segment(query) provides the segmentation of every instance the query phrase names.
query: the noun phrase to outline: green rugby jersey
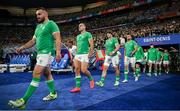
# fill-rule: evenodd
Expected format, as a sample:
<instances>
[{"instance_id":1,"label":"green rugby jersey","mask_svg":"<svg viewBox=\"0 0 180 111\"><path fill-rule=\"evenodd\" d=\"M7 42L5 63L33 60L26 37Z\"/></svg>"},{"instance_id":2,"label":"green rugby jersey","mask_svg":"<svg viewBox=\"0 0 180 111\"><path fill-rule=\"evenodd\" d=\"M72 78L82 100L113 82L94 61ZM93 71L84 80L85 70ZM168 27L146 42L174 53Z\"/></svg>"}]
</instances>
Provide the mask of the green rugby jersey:
<instances>
[{"instance_id":1,"label":"green rugby jersey","mask_svg":"<svg viewBox=\"0 0 180 111\"><path fill-rule=\"evenodd\" d=\"M155 48L150 48L148 51L148 60L155 61L157 61L157 49Z\"/></svg>"},{"instance_id":2,"label":"green rugby jersey","mask_svg":"<svg viewBox=\"0 0 180 111\"><path fill-rule=\"evenodd\" d=\"M107 53L105 54L109 56L111 52L113 52L116 48L117 45L119 45L119 43L117 39L118 38L113 37L108 39L107 39L105 43L106 52ZM117 55L117 51L116 53L113 55Z\"/></svg>"},{"instance_id":3,"label":"green rugby jersey","mask_svg":"<svg viewBox=\"0 0 180 111\"><path fill-rule=\"evenodd\" d=\"M89 49L90 43L89 45L89 40L92 39L92 34L91 33L86 31L86 32L83 33L78 35L76 39L77 43L77 53L75 54L88 54L89 53Z\"/></svg>"},{"instance_id":4,"label":"green rugby jersey","mask_svg":"<svg viewBox=\"0 0 180 111\"><path fill-rule=\"evenodd\" d=\"M130 57L131 57L131 53L135 50L135 47L137 47L137 43L133 40L129 40L131 41L127 41L125 44L125 56Z\"/></svg>"},{"instance_id":5,"label":"green rugby jersey","mask_svg":"<svg viewBox=\"0 0 180 111\"><path fill-rule=\"evenodd\" d=\"M53 33L56 32L60 32L59 28L55 22L51 20L49 20L44 23L38 24L35 31L35 35L34 33L36 39L36 43L37 53L40 54L46 54L51 53L53 54L55 50L55 40L53 36Z\"/></svg>"}]
</instances>

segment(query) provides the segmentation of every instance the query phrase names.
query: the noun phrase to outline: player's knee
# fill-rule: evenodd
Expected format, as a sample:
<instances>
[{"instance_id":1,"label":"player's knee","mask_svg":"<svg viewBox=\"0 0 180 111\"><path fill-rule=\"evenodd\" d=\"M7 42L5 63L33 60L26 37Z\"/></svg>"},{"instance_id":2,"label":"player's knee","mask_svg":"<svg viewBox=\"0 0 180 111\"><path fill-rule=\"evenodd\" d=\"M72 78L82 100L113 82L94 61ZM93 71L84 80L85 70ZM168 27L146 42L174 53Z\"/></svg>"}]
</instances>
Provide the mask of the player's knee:
<instances>
[{"instance_id":1,"label":"player's knee","mask_svg":"<svg viewBox=\"0 0 180 111\"><path fill-rule=\"evenodd\" d=\"M103 71L107 71L108 67L106 66L104 66Z\"/></svg>"},{"instance_id":2,"label":"player's knee","mask_svg":"<svg viewBox=\"0 0 180 111\"><path fill-rule=\"evenodd\" d=\"M78 73L80 73L80 68L75 68L75 72Z\"/></svg>"},{"instance_id":3,"label":"player's knee","mask_svg":"<svg viewBox=\"0 0 180 111\"><path fill-rule=\"evenodd\" d=\"M85 66L81 67L81 69L82 73L86 73L88 71L86 66Z\"/></svg>"},{"instance_id":4,"label":"player's knee","mask_svg":"<svg viewBox=\"0 0 180 111\"><path fill-rule=\"evenodd\" d=\"M115 71L119 71L119 70L118 66L114 66Z\"/></svg>"},{"instance_id":5,"label":"player's knee","mask_svg":"<svg viewBox=\"0 0 180 111\"><path fill-rule=\"evenodd\" d=\"M87 69L85 68L83 68L81 69L82 73L86 73L87 71Z\"/></svg>"},{"instance_id":6,"label":"player's knee","mask_svg":"<svg viewBox=\"0 0 180 111\"><path fill-rule=\"evenodd\" d=\"M41 71L33 71L33 77L40 77L41 73Z\"/></svg>"},{"instance_id":7,"label":"player's knee","mask_svg":"<svg viewBox=\"0 0 180 111\"><path fill-rule=\"evenodd\" d=\"M128 69L130 67L127 65L125 65L125 69Z\"/></svg>"}]
</instances>

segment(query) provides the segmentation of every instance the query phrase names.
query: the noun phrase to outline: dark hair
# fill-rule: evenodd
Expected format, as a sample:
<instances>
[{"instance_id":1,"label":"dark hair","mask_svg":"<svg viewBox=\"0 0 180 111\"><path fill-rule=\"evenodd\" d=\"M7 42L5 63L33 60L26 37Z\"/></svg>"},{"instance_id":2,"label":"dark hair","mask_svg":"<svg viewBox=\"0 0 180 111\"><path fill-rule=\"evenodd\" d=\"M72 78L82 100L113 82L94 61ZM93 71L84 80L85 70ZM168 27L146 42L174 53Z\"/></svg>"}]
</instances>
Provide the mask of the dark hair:
<instances>
[{"instance_id":1,"label":"dark hair","mask_svg":"<svg viewBox=\"0 0 180 111\"><path fill-rule=\"evenodd\" d=\"M107 33L110 33L112 36L113 34L112 30L107 30Z\"/></svg>"},{"instance_id":2,"label":"dark hair","mask_svg":"<svg viewBox=\"0 0 180 111\"><path fill-rule=\"evenodd\" d=\"M39 7L35 10L37 11L38 10L42 10L46 11L48 10L44 7Z\"/></svg>"},{"instance_id":3,"label":"dark hair","mask_svg":"<svg viewBox=\"0 0 180 111\"><path fill-rule=\"evenodd\" d=\"M132 36L131 33L128 33L126 34Z\"/></svg>"},{"instance_id":4,"label":"dark hair","mask_svg":"<svg viewBox=\"0 0 180 111\"><path fill-rule=\"evenodd\" d=\"M86 24L82 22L78 24L84 24L82 25L86 26Z\"/></svg>"}]
</instances>

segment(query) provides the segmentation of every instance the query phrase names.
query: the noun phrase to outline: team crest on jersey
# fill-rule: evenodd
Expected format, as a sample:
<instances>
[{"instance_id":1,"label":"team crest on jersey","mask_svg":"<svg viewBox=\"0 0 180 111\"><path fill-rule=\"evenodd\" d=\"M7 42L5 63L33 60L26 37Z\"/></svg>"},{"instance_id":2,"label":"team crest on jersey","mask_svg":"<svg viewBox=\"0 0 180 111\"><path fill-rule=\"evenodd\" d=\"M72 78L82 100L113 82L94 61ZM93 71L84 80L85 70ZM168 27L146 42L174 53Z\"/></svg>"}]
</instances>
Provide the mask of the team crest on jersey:
<instances>
[{"instance_id":1,"label":"team crest on jersey","mask_svg":"<svg viewBox=\"0 0 180 111\"><path fill-rule=\"evenodd\" d=\"M42 28L44 31L45 26L43 26Z\"/></svg>"}]
</instances>

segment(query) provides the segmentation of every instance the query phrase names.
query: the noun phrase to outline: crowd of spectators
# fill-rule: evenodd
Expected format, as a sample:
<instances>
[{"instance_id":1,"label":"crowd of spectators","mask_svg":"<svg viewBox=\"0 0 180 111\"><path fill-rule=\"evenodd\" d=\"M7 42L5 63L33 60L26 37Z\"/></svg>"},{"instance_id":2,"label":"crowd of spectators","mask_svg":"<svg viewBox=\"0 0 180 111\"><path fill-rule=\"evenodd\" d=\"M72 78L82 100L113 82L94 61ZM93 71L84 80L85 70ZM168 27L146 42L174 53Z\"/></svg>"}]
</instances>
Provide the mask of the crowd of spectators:
<instances>
[{"instance_id":1,"label":"crowd of spectators","mask_svg":"<svg viewBox=\"0 0 180 111\"><path fill-rule=\"evenodd\" d=\"M172 9L171 7L176 7L176 4L171 5L167 3L164 3L164 4L152 6L146 6L142 7L139 9L133 9L129 10L126 12L122 12L122 11L106 15L103 15L82 20L69 23L61 24L60 25L62 32L63 35L65 36L69 36L76 35L78 31L78 23L81 22L86 23L87 26L89 30L103 27L107 27L111 26L124 24L131 23L139 23L146 22L154 20L156 20L158 16L164 13L171 12L169 11L173 11L175 12L179 10L179 8ZM177 5L179 3L178 1Z\"/></svg>"},{"instance_id":2,"label":"crowd of spectators","mask_svg":"<svg viewBox=\"0 0 180 111\"><path fill-rule=\"evenodd\" d=\"M114 35L121 41L125 38L127 34L131 34L134 37L141 37L152 36L170 34L176 33L180 33L180 22L179 17L175 17L170 19L158 20L157 17L158 16L163 13L170 11L176 11L180 8L176 6L180 3L176 0L173 0L177 2L176 3L172 2L172 4L168 4L166 3L159 5L155 5L151 6L151 5L135 9L128 10L127 12L118 12L106 15L103 15L82 20L69 23L60 24L59 26L62 34L63 41L67 46L71 46L74 42L78 33L78 23L83 22L87 25L87 27L88 31L92 32L94 38L95 44L95 48L99 49L103 48L105 40L106 40L106 31L110 29L110 30L114 30L112 31L118 34ZM28 40L33 36L35 27L26 26L12 27L8 26L8 27L3 26L5 27L0 27L0 36L4 38L13 38L15 37L22 41L22 42ZM128 1L131 2L132 0ZM177 8L172 8L175 7Z\"/></svg>"},{"instance_id":3,"label":"crowd of spectators","mask_svg":"<svg viewBox=\"0 0 180 111\"><path fill-rule=\"evenodd\" d=\"M163 21L158 21L150 23L145 23L136 25L134 24L126 26L118 27L116 27L104 29L93 31L92 30L95 42L95 46L97 49L101 49L104 45L106 39L107 39L106 35L106 31L108 30L112 30L118 34L114 35L116 37L120 40L118 41L122 41L122 38L126 39L126 37L128 34L132 35L133 38L137 38L151 36L165 35L170 34L180 33L180 19L178 18L174 18L176 19L171 19Z\"/></svg>"},{"instance_id":4,"label":"crowd of spectators","mask_svg":"<svg viewBox=\"0 0 180 111\"><path fill-rule=\"evenodd\" d=\"M106 28L102 28L98 30L90 30L90 32L92 32L95 43L95 48L100 49L102 49L104 46L105 41L107 38L106 34L107 30L111 30L115 33L117 33L113 36L118 38L120 42L124 43L124 39L126 39L126 35L131 34L133 38L137 38L151 36L166 35L171 34L180 33L180 19L178 18L175 18L171 19L162 21L158 21L149 23L137 24L133 24L125 26L119 26ZM73 37L66 38L63 40L66 45L69 46L76 39L75 36L71 36Z\"/></svg>"},{"instance_id":5,"label":"crowd of spectators","mask_svg":"<svg viewBox=\"0 0 180 111\"><path fill-rule=\"evenodd\" d=\"M111 2L110 2L106 5L104 5L97 7L84 10L80 11L82 12L69 13L61 15L53 16L54 19L59 20L64 20L78 17L83 16L85 16L89 14L99 13L101 11L107 10L112 8L116 8L122 5L129 4L131 4L135 2L137 2L140 0L111 0ZM148 1L146 0L141 0L144 1Z\"/></svg>"},{"instance_id":6,"label":"crowd of spectators","mask_svg":"<svg viewBox=\"0 0 180 111\"><path fill-rule=\"evenodd\" d=\"M69 13L61 15L52 16L52 18L54 18L56 20L65 20L74 18L84 16L91 14L98 13L101 11L104 11L110 9L116 8L120 6L130 4L143 3L147 3L148 1L152 1L150 0L110 0L112 1L108 3L108 4L97 7L84 10L83 10L80 12L73 13ZM158 8L150 10L149 10L145 13L143 14L146 14L140 17L147 17L145 18L149 17L156 16L156 14L159 14L157 13L162 12L166 10L167 9L161 10L161 7L158 7ZM177 1L179 0L172 0L171 2L165 2L169 4L169 6L170 5L173 5L173 7L169 7L169 10L175 10L179 9L180 2ZM160 2L164 0L155 0ZM171 3L172 4L170 4L168 3Z\"/></svg>"}]
</instances>

